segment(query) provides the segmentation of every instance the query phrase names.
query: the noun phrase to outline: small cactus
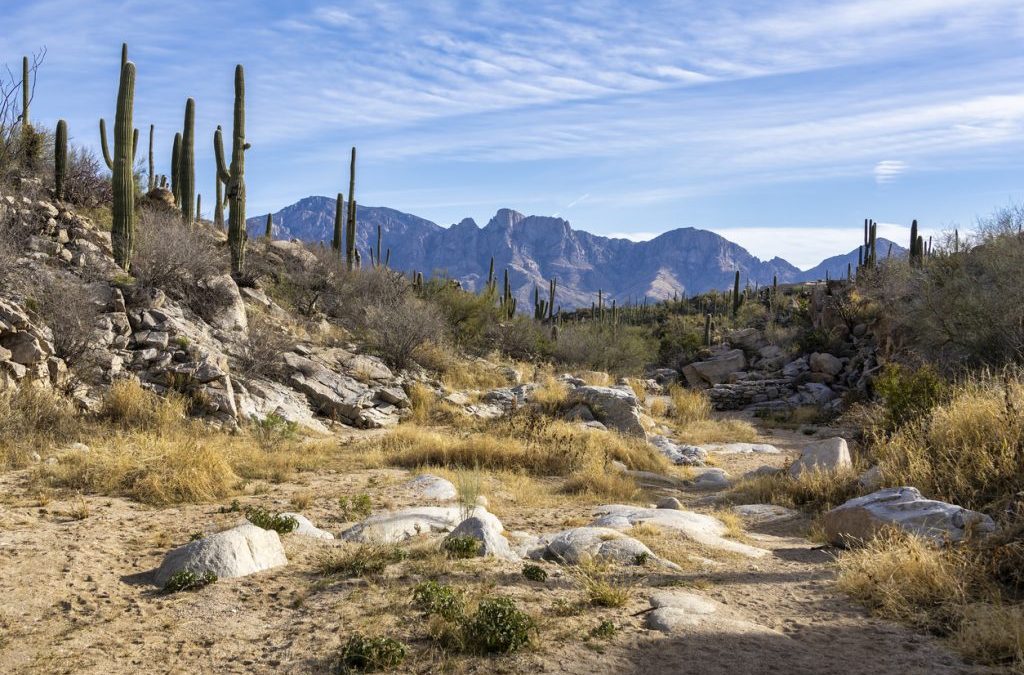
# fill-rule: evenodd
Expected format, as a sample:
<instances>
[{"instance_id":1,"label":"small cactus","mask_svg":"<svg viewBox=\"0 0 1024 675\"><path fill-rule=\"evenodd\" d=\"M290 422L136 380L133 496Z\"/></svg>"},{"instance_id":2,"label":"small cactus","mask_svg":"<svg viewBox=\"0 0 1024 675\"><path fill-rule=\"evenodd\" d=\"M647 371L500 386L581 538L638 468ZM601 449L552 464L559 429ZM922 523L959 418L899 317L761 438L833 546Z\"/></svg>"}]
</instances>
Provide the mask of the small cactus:
<instances>
[{"instance_id":1,"label":"small cactus","mask_svg":"<svg viewBox=\"0 0 1024 675\"><path fill-rule=\"evenodd\" d=\"M68 149L68 137L67 124L65 120L61 119L57 124L55 138L54 161L54 192L56 200L63 200L65 196L65 186L67 165Z\"/></svg>"},{"instance_id":2,"label":"small cactus","mask_svg":"<svg viewBox=\"0 0 1024 675\"><path fill-rule=\"evenodd\" d=\"M273 235L273 217L272 213L268 213L266 219L265 238L268 242L272 241Z\"/></svg>"},{"instance_id":3,"label":"small cactus","mask_svg":"<svg viewBox=\"0 0 1024 675\"><path fill-rule=\"evenodd\" d=\"M740 271L736 269L734 280L734 285L732 299L732 312L735 317L737 315L741 303L740 290Z\"/></svg>"}]
</instances>

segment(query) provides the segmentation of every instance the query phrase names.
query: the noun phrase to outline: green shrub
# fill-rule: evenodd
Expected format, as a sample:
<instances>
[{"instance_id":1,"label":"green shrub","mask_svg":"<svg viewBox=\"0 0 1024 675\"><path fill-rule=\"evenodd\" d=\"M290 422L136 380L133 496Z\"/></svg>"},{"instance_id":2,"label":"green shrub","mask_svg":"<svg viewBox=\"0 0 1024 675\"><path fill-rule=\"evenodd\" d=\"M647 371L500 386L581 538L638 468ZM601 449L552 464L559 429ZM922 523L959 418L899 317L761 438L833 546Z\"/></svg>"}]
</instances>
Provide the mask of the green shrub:
<instances>
[{"instance_id":1,"label":"green shrub","mask_svg":"<svg viewBox=\"0 0 1024 675\"><path fill-rule=\"evenodd\" d=\"M407 649L404 644L392 638L383 636L369 637L356 633L350 637L341 650L338 666L334 671L338 673L347 673L353 671L372 672L388 670L395 668L403 662L407 654Z\"/></svg>"},{"instance_id":2,"label":"green shrub","mask_svg":"<svg viewBox=\"0 0 1024 675\"><path fill-rule=\"evenodd\" d=\"M296 439L298 435L298 423L288 420L275 413L270 413L263 419L252 417L251 432L261 447L268 450L273 449L283 443Z\"/></svg>"},{"instance_id":3,"label":"green shrub","mask_svg":"<svg viewBox=\"0 0 1024 675\"><path fill-rule=\"evenodd\" d=\"M543 583L547 580L547 572L540 566L533 564L527 564L523 566L522 573L527 580Z\"/></svg>"},{"instance_id":4,"label":"green shrub","mask_svg":"<svg viewBox=\"0 0 1024 675\"><path fill-rule=\"evenodd\" d=\"M245 513L246 519L253 524L263 529L275 531L282 535L294 531L299 525L298 521L292 516L284 516L279 513L273 514L261 507L245 507Z\"/></svg>"},{"instance_id":5,"label":"green shrub","mask_svg":"<svg viewBox=\"0 0 1024 675\"><path fill-rule=\"evenodd\" d=\"M610 639L616 634L618 629L612 621L606 619L590 631L590 635L593 637L603 639Z\"/></svg>"},{"instance_id":6,"label":"green shrub","mask_svg":"<svg viewBox=\"0 0 1024 675\"><path fill-rule=\"evenodd\" d=\"M442 548L450 558L465 559L475 557L479 555L482 546L482 542L470 536L449 536L442 542Z\"/></svg>"},{"instance_id":7,"label":"green shrub","mask_svg":"<svg viewBox=\"0 0 1024 675\"><path fill-rule=\"evenodd\" d=\"M199 574L189 570L182 570L171 576L165 584L162 591L167 594L171 594L184 591L192 591L201 589L217 581L217 575L211 571L207 571Z\"/></svg>"},{"instance_id":8,"label":"green shrub","mask_svg":"<svg viewBox=\"0 0 1024 675\"><path fill-rule=\"evenodd\" d=\"M889 429L893 430L927 415L930 410L946 398L948 387L946 383L933 366L928 365L915 369L906 368L898 364L889 364L874 382L875 390L882 400L886 410Z\"/></svg>"},{"instance_id":9,"label":"green shrub","mask_svg":"<svg viewBox=\"0 0 1024 675\"><path fill-rule=\"evenodd\" d=\"M530 631L535 629L535 622L530 616L518 608L512 599L504 597L492 597L482 600L474 615L463 623L462 630L465 645L469 649L483 653L511 653L530 643Z\"/></svg>"},{"instance_id":10,"label":"green shrub","mask_svg":"<svg viewBox=\"0 0 1024 675\"><path fill-rule=\"evenodd\" d=\"M415 587L413 597L413 606L428 615L437 615L448 621L456 622L463 618L465 607L464 601L458 590L450 586L439 584L432 580L421 583Z\"/></svg>"},{"instance_id":11,"label":"green shrub","mask_svg":"<svg viewBox=\"0 0 1024 675\"><path fill-rule=\"evenodd\" d=\"M370 495L362 493L353 497L343 496L339 498L339 504L342 519L347 521L362 519L368 516L372 510L372 504Z\"/></svg>"}]
</instances>

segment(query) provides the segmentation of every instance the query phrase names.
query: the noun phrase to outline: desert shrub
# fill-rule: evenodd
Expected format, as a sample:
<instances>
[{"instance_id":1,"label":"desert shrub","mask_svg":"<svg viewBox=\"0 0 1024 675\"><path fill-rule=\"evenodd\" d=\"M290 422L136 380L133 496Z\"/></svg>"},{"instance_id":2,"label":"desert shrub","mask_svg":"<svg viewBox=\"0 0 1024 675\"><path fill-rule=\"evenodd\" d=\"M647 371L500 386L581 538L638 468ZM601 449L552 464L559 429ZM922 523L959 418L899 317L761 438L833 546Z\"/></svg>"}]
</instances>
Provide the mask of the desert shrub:
<instances>
[{"instance_id":1,"label":"desert shrub","mask_svg":"<svg viewBox=\"0 0 1024 675\"><path fill-rule=\"evenodd\" d=\"M370 496L365 493L361 493L352 497L345 495L339 497L339 507L342 520L357 520L369 516L372 510L372 504Z\"/></svg>"},{"instance_id":2,"label":"desert shrub","mask_svg":"<svg viewBox=\"0 0 1024 675\"><path fill-rule=\"evenodd\" d=\"M829 510L861 494L863 490L859 482L859 473L854 469L831 472L827 471L806 471L794 478L786 472L745 478L732 488L730 494L741 503L770 503L815 513Z\"/></svg>"},{"instance_id":3,"label":"desert shrub","mask_svg":"<svg viewBox=\"0 0 1024 675\"><path fill-rule=\"evenodd\" d=\"M586 557L580 564L570 568L570 572L575 582L584 593L586 604L595 607L615 608L624 606L630 599L630 587L614 578L607 565ZM637 564L644 564L646 559Z\"/></svg>"},{"instance_id":4,"label":"desert shrub","mask_svg":"<svg viewBox=\"0 0 1024 675\"><path fill-rule=\"evenodd\" d=\"M517 315L511 319L499 322L495 321L488 324L484 341L487 346L510 358L520 360L534 360L550 356L554 347L550 328L538 323L530 317Z\"/></svg>"},{"instance_id":5,"label":"desert shrub","mask_svg":"<svg viewBox=\"0 0 1024 675\"><path fill-rule=\"evenodd\" d=\"M366 341L388 364L396 368L404 368L411 364L415 353L425 343L439 341L444 334L444 323L436 308L414 297L406 296L393 305L374 303L367 307L360 322L360 331Z\"/></svg>"},{"instance_id":6,"label":"desert shrub","mask_svg":"<svg viewBox=\"0 0 1024 675\"><path fill-rule=\"evenodd\" d=\"M43 275L37 281L32 293L36 315L52 330L52 342L56 355L63 359L72 370L83 375L89 366L94 365L89 357L96 322L104 308L93 293L75 277L53 276Z\"/></svg>"},{"instance_id":7,"label":"desert shrub","mask_svg":"<svg viewBox=\"0 0 1024 675\"><path fill-rule=\"evenodd\" d=\"M172 297L184 302L198 314L207 317L230 304L231 298L206 284L207 280L227 273L228 267L224 249L217 240L212 230L201 227L186 228L177 212L164 210L142 209L138 221L136 241L132 262L131 272L140 287L160 289Z\"/></svg>"},{"instance_id":8,"label":"desert shrub","mask_svg":"<svg viewBox=\"0 0 1024 675\"><path fill-rule=\"evenodd\" d=\"M385 636L369 637L356 633L350 637L342 648L337 665L334 670L338 673L347 673L352 671L373 672L390 670L396 668L406 659L407 649L405 645L399 641Z\"/></svg>"},{"instance_id":9,"label":"desert shrub","mask_svg":"<svg viewBox=\"0 0 1024 675\"><path fill-rule=\"evenodd\" d=\"M112 187L109 176L104 170L100 163L99 159L93 151L86 147L73 145L69 148L65 182L65 201L80 207L95 207L112 203Z\"/></svg>"},{"instance_id":10,"label":"desert shrub","mask_svg":"<svg viewBox=\"0 0 1024 675\"><path fill-rule=\"evenodd\" d=\"M321 575L328 577L339 576L347 578L355 578L379 575L385 571L389 565L400 562L408 558L408 552L393 544L364 543L350 549L330 550L323 553L317 562L316 568Z\"/></svg>"},{"instance_id":11,"label":"desert shrub","mask_svg":"<svg viewBox=\"0 0 1024 675\"><path fill-rule=\"evenodd\" d=\"M610 639L616 635L618 630L615 624L610 620L605 619L590 631L590 636L599 639Z\"/></svg>"},{"instance_id":12,"label":"desert shrub","mask_svg":"<svg viewBox=\"0 0 1024 675\"><path fill-rule=\"evenodd\" d=\"M512 599L504 597L491 597L481 601L475 613L462 624L462 632L465 645L469 650L487 654L499 653L501 654L514 652L529 643L531 631L535 630L535 622L530 616L518 608Z\"/></svg>"},{"instance_id":13,"label":"desert shrub","mask_svg":"<svg viewBox=\"0 0 1024 675\"><path fill-rule=\"evenodd\" d=\"M522 569L522 573L525 578L531 581L542 583L547 580L547 573L541 566L534 564L525 564Z\"/></svg>"},{"instance_id":14,"label":"desert shrub","mask_svg":"<svg viewBox=\"0 0 1024 675\"><path fill-rule=\"evenodd\" d=\"M162 589L163 593L170 594L186 591L192 591L199 590L217 581L217 575L211 571L208 571L198 574L190 570L183 570L176 573L169 578Z\"/></svg>"},{"instance_id":15,"label":"desert shrub","mask_svg":"<svg viewBox=\"0 0 1024 675\"><path fill-rule=\"evenodd\" d=\"M678 368L697 359L704 347L703 322L702 317L676 316L670 316L665 322L657 327L655 334L658 339L658 363L666 367Z\"/></svg>"},{"instance_id":16,"label":"desert shrub","mask_svg":"<svg viewBox=\"0 0 1024 675\"><path fill-rule=\"evenodd\" d=\"M127 429L147 429L161 431L178 426L185 415L185 400L174 393L162 398L154 393L145 389L135 380L119 380L110 387L103 398L99 415L102 419Z\"/></svg>"},{"instance_id":17,"label":"desert shrub","mask_svg":"<svg viewBox=\"0 0 1024 675\"><path fill-rule=\"evenodd\" d=\"M55 444L71 441L81 431L81 421L71 406L51 390L38 385L27 383L15 389L0 392L0 468L21 466L28 462L29 454L34 450L41 450Z\"/></svg>"},{"instance_id":18,"label":"desert shrub","mask_svg":"<svg viewBox=\"0 0 1024 675\"><path fill-rule=\"evenodd\" d=\"M479 352L489 346L488 336L491 327L499 322L499 309L494 296L485 293L479 294L467 292L443 279L431 279L425 283L419 295L436 307L444 318L449 327L452 338L462 348Z\"/></svg>"},{"instance_id":19,"label":"desert shrub","mask_svg":"<svg viewBox=\"0 0 1024 675\"><path fill-rule=\"evenodd\" d=\"M427 615L437 615L448 621L456 622L463 618L465 613L465 602L460 592L451 586L443 585L431 580L418 584L415 588L413 594L413 606Z\"/></svg>"},{"instance_id":20,"label":"desert shrub","mask_svg":"<svg viewBox=\"0 0 1024 675\"><path fill-rule=\"evenodd\" d=\"M928 414L930 410L944 398L947 390L946 382L929 363L913 369L896 364L891 364L886 366L882 373L874 382L875 391L881 398L887 413L889 429L894 429Z\"/></svg>"},{"instance_id":21,"label":"desert shrub","mask_svg":"<svg viewBox=\"0 0 1024 675\"><path fill-rule=\"evenodd\" d=\"M656 360L656 344L649 332L642 327L622 326L613 327L605 324L584 323L564 326L559 332L553 351L553 357L562 363L620 374L640 372L646 365Z\"/></svg>"},{"instance_id":22,"label":"desert shrub","mask_svg":"<svg viewBox=\"0 0 1024 675\"><path fill-rule=\"evenodd\" d=\"M262 419L254 417L249 424L250 433L263 450L272 450L285 443L295 440L300 435L297 422L289 421L275 413L271 413Z\"/></svg>"},{"instance_id":23,"label":"desert shrub","mask_svg":"<svg viewBox=\"0 0 1024 675\"><path fill-rule=\"evenodd\" d=\"M1019 375L1008 375L1004 378L982 375L972 377L955 386L949 395L949 400L934 407L926 417L905 425L889 438L879 440L870 448L880 464L883 478L889 484L914 485L927 496L996 515L1003 512L1024 484L1024 415L1024 383Z\"/></svg>"},{"instance_id":24,"label":"desert shrub","mask_svg":"<svg viewBox=\"0 0 1024 675\"><path fill-rule=\"evenodd\" d=\"M247 315L248 321L248 331L242 342L233 371L247 378L270 377L277 373L281 365L282 356L293 348L297 341L279 324L261 313L249 311Z\"/></svg>"},{"instance_id":25,"label":"desert shrub","mask_svg":"<svg viewBox=\"0 0 1024 675\"><path fill-rule=\"evenodd\" d=\"M442 548L449 558L462 559L472 558L478 556L482 547L482 542L471 536L447 536L442 543Z\"/></svg>"},{"instance_id":26,"label":"desert shrub","mask_svg":"<svg viewBox=\"0 0 1024 675\"><path fill-rule=\"evenodd\" d=\"M278 513L274 514L261 507L246 507L244 511L246 519L251 523L263 529L276 531L279 534L287 534L295 530L299 524L296 518Z\"/></svg>"}]
</instances>

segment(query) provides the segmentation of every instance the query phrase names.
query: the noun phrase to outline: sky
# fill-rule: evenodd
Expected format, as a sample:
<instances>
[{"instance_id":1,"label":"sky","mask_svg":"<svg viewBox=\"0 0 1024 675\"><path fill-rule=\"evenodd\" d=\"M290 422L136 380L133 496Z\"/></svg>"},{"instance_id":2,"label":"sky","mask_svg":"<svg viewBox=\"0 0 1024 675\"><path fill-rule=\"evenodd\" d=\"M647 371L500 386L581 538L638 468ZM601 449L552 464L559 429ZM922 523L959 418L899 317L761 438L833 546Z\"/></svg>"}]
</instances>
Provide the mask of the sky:
<instances>
[{"instance_id":1,"label":"sky","mask_svg":"<svg viewBox=\"0 0 1024 675\"><path fill-rule=\"evenodd\" d=\"M22 55L47 47L33 103L33 120L51 124L65 117L74 143L98 148L97 120L114 114L121 41L126 41L138 70L134 121L141 129L156 125L157 173L169 173L171 140L181 125L186 97L196 98L197 187L210 205L214 188L213 129L231 124L233 65L246 68L248 215L279 209L308 195L348 192L348 149L358 146L357 202L413 213L446 226L470 216L483 226L499 208L566 218L576 229L639 240L682 226L715 230L765 260L778 255L803 268L858 246L865 217L879 221L879 234L902 244L915 217L926 234L953 227L966 229L999 207L1024 200L1024 4L1021 0L644 0L579 0L569 3L529 0L313 1L0 0L4 24L0 60L17 69Z\"/></svg>"}]
</instances>

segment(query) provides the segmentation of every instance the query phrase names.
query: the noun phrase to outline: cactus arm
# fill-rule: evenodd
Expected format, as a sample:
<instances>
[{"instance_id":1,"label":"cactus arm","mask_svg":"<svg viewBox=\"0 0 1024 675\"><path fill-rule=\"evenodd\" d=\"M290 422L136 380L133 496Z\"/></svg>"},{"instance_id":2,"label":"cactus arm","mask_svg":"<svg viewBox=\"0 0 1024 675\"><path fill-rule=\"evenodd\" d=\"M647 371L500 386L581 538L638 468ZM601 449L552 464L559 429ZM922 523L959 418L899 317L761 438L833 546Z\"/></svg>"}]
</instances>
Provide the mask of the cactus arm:
<instances>
[{"instance_id":1,"label":"cactus arm","mask_svg":"<svg viewBox=\"0 0 1024 675\"><path fill-rule=\"evenodd\" d=\"M101 152L102 150L103 157L108 169L113 170L113 163L108 146L105 121L102 117L99 121L100 138Z\"/></svg>"},{"instance_id":2,"label":"cactus arm","mask_svg":"<svg viewBox=\"0 0 1024 675\"><path fill-rule=\"evenodd\" d=\"M218 178L222 183L226 184L230 182L231 176L225 164L222 134L222 128L218 126L214 135L214 146L217 169L217 174Z\"/></svg>"}]
</instances>

